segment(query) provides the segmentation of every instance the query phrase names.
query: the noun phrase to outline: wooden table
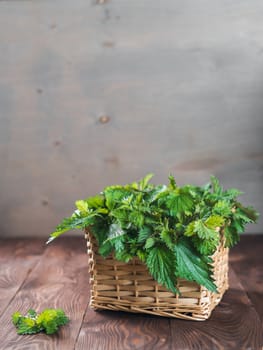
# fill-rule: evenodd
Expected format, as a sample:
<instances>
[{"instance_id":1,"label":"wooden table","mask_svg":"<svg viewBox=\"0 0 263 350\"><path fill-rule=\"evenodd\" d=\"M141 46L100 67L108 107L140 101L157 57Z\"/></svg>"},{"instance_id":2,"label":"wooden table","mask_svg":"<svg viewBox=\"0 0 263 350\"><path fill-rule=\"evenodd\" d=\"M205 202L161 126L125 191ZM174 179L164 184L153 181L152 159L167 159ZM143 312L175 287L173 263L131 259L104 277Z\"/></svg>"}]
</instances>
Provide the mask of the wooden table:
<instances>
[{"instance_id":1,"label":"wooden table","mask_svg":"<svg viewBox=\"0 0 263 350\"><path fill-rule=\"evenodd\" d=\"M203 322L164 318L145 315L140 315L117 312L94 312L88 306L89 298L88 269L85 242L81 237L66 237L60 238L46 247L44 239L1 239L0 251L0 349L6 350L23 349L29 350L38 349L58 350L77 349L103 350L148 349L152 350L159 349L198 349L202 350L229 349L262 349L263 289L262 267L263 263L263 235L243 235L240 244L231 250L230 259L230 287L219 306L215 309L210 319ZM27 336L18 336L15 329L10 320L12 313L18 310L24 314L29 308L35 308L38 312L47 307L58 308L63 308L71 320L70 324L62 327L58 335L49 336L42 334Z\"/></svg>"}]
</instances>

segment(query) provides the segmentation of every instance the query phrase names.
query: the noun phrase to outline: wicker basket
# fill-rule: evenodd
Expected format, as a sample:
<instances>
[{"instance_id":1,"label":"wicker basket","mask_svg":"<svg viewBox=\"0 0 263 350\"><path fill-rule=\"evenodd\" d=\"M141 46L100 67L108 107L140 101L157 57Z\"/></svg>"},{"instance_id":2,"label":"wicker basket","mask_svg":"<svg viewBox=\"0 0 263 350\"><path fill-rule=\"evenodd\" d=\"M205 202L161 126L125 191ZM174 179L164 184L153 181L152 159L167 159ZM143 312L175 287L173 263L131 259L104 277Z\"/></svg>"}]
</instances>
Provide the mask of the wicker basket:
<instances>
[{"instance_id":1,"label":"wicker basket","mask_svg":"<svg viewBox=\"0 0 263 350\"><path fill-rule=\"evenodd\" d=\"M190 320L205 320L209 318L211 312L220 301L224 293L228 287L228 249L224 247L224 243L222 239L219 247L213 256L213 276L218 289L218 294L210 291L194 282L192 282L179 278L177 287L180 291L180 295L175 294L158 284L150 275L145 264L136 258L127 263L118 261L111 255L105 259L97 253L98 249L96 241L90 232L86 229L87 249L89 260L89 264L91 288L90 306L96 310L114 310L138 313L143 313L161 316L178 318Z\"/></svg>"}]
</instances>

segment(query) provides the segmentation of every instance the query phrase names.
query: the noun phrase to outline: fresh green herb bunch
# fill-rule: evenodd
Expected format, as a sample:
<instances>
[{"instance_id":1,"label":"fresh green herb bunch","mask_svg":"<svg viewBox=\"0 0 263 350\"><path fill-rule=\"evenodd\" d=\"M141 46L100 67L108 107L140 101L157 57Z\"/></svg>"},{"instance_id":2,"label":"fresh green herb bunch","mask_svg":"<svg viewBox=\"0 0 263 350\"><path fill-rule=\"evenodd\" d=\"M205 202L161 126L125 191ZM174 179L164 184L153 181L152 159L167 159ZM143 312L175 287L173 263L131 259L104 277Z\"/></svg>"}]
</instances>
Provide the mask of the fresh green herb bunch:
<instances>
[{"instance_id":1,"label":"fresh green herb bunch","mask_svg":"<svg viewBox=\"0 0 263 350\"><path fill-rule=\"evenodd\" d=\"M212 278L211 256L216 250L220 242L221 234L225 236L225 245L230 248L239 241L239 234L243 232L246 224L256 222L258 215L253 207L246 207L237 201L237 196L242 193L236 189L223 190L217 178L212 175L210 183L201 187L191 185L177 186L174 177L169 175L169 185L155 185L148 183L153 175L149 174L140 181L123 186L118 185L106 187L102 193L84 200L75 201L77 209L71 217L64 219L51 235L48 243L64 232L73 229L83 229L88 226L99 243L99 253L106 258L110 253L114 253L116 259L127 262L134 257L137 257L147 265L150 273L156 281L177 294L176 284L179 277L196 282L215 292L216 286Z\"/></svg>"},{"instance_id":2,"label":"fresh green herb bunch","mask_svg":"<svg viewBox=\"0 0 263 350\"><path fill-rule=\"evenodd\" d=\"M59 327L68 323L69 321L68 317L65 314L63 310L59 309L46 309L39 314L38 315L34 309L30 309L24 317L19 312L15 312L12 316L13 323L17 328L17 333L21 335L30 334L34 334L43 331L47 334L53 334L58 331Z\"/></svg>"}]
</instances>

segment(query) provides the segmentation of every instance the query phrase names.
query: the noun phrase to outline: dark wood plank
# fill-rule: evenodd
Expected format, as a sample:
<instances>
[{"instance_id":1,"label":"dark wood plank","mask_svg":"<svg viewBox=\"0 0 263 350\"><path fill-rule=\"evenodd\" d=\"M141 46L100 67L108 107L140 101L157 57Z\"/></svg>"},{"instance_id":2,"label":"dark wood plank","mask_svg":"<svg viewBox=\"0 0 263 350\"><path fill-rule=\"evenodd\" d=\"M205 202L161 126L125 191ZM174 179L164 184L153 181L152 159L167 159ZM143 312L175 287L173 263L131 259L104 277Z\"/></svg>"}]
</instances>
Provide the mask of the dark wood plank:
<instances>
[{"instance_id":1,"label":"dark wood plank","mask_svg":"<svg viewBox=\"0 0 263 350\"><path fill-rule=\"evenodd\" d=\"M108 350L109 349L153 349L157 348L180 349L256 349L260 349L261 343L261 337L260 322L257 314L238 279L234 272L230 268L230 289L225 295L221 303L214 311L210 319L204 322L188 321L176 319L162 319L164 318L124 314L117 312L95 312L88 310L76 345L76 349L87 349L91 348ZM171 334L167 323L168 320L170 322Z\"/></svg>"},{"instance_id":2,"label":"dark wood plank","mask_svg":"<svg viewBox=\"0 0 263 350\"><path fill-rule=\"evenodd\" d=\"M262 329L263 327L263 260L263 235L243 235L238 245L233 248L230 255L230 261L231 265L237 274L248 295L250 299L254 305L259 315L262 322Z\"/></svg>"},{"instance_id":3,"label":"dark wood plank","mask_svg":"<svg viewBox=\"0 0 263 350\"><path fill-rule=\"evenodd\" d=\"M11 239L2 239L0 242L0 309L0 315L2 314L23 283L32 269L39 260L44 251L45 245L44 240L36 239L21 239L17 240Z\"/></svg>"},{"instance_id":4,"label":"dark wood plank","mask_svg":"<svg viewBox=\"0 0 263 350\"><path fill-rule=\"evenodd\" d=\"M23 261L31 258L32 257L41 255L43 252L43 248L45 248L45 239L35 238L0 238L0 261L4 261L4 259L17 259L21 258Z\"/></svg>"},{"instance_id":5,"label":"dark wood plank","mask_svg":"<svg viewBox=\"0 0 263 350\"><path fill-rule=\"evenodd\" d=\"M111 311L102 311L96 312L89 309L86 314L84 320L78 340L76 344L76 350L90 349L103 350L113 350L148 349L159 349L166 350L171 349L171 337L169 319L151 316Z\"/></svg>"},{"instance_id":6,"label":"dark wood plank","mask_svg":"<svg viewBox=\"0 0 263 350\"><path fill-rule=\"evenodd\" d=\"M203 322L176 320L171 320L172 349L178 349L223 350L250 349L257 350L261 349L261 332L260 321L258 316L233 270L230 269L229 275L230 287L224 296L221 302L214 310L209 320Z\"/></svg>"},{"instance_id":7,"label":"dark wood plank","mask_svg":"<svg viewBox=\"0 0 263 350\"><path fill-rule=\"evenodd\" d=\"M89 297L88 270L88 266L84 239L75 237L61 239L48 246L40 262L32 271L15 297L11 302L0 319L1 329L1 334L5 335L1 341L1 349L35 349L62 350L73 349L79 332ZM12 313L18 310L24 313L30 308L35 308L38 312L47 307L52 308L62 307L71 320L69 325L63 327L58 335L50 336L42 334L27 336L18 336L15 329L10 320Z\"/></svg>"},{"instance_id":8,"label":"dark wood plank","mask_svg":"<svg viewBox=\"0 0 263 350\"><path fill-rule=\"evenodd\" d=\"M262 261L260 257L261 248L261 238L250 236L241 240L240 244L231 251L231 265L236 266L236 273L230 267L230 287L219 306L214 310L210 319L204 322L189 321L117 312L95 312L86 307L89 300L88 265L84 238L77 237L64 237L54 242L45 249L42 241L14 240L4 240L0 248L0 262L5 263L5 268L1 265L1 274L7 267L9 281L7 286L20 280L23 275L24 281L14 294L0 319L1 328L0 339L0 348L5 350L30 349L66 350L71 349L117 350L142 349L146 350L159 349L181 350L186 349L205 349L209 350L248 349L257 350L261 349L262 343L261 322L257 312L261 306L253 295L255 278L249 277L253 267L260 268ZM11 314L17 310L24 312L29 308L35 308L39 311L47 307L62 307L69 316L71 320L70 324L62 328L58 335L50 336L42 334L30 336L18 336L14 327L11 323ZM246 276L242 269L248 273L247 286L243 280ZM8 261L11 267L6 266ZM259 287L258 291L262 293Z\"/></svg>"}]
</instances>

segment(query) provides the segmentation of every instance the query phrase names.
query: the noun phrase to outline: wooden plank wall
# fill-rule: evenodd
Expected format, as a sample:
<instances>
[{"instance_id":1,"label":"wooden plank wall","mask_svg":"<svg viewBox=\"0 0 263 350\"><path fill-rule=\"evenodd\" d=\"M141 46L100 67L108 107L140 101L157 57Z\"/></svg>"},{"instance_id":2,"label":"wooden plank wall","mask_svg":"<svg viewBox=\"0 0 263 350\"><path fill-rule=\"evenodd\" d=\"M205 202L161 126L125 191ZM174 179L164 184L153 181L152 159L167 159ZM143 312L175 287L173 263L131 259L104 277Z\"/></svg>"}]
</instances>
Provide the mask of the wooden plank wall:
<instances>
[{"instance_id":1,"label":"wooden plank wall","mask_svg":"<svg viewBox=\"0 0 263 350\"><path fill-rule=\"evenodd\" d=\"M47 236L61 218L72 213L75 200L95 194L109 184L131 182L149 172L155 172L154 183L165 182L170 171L174 174L179 184L190 182L201 184L208 181L210 174L216 174L226 187L237 187L244 191L243 202L254 205L262 213L262 199L263 149L262 145L263 103L263 4L261 0L240 0L233 2L225 0L164 0L160 1L140 0L73 0L1 1L0 6L0 236ZM262 232L263 220L248 228L249 232Z\"/></svg>"}]
</instances>

